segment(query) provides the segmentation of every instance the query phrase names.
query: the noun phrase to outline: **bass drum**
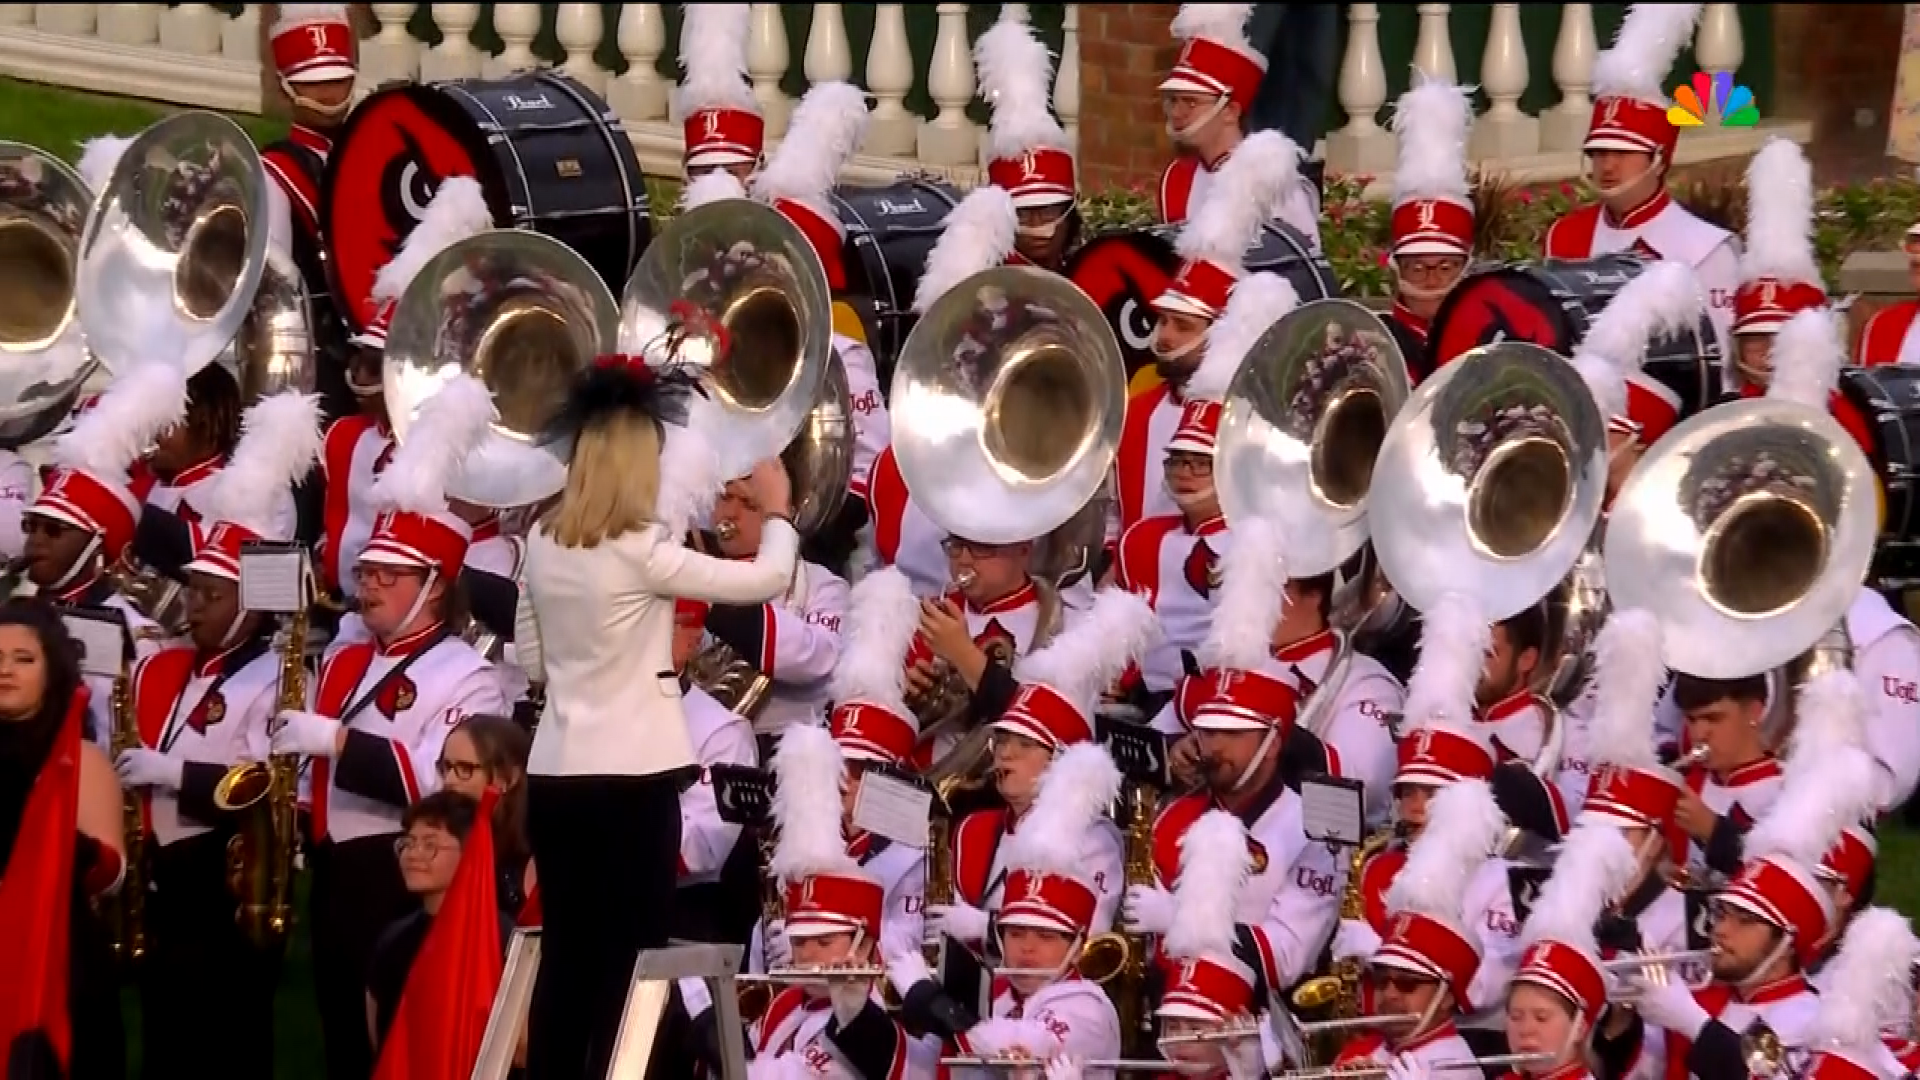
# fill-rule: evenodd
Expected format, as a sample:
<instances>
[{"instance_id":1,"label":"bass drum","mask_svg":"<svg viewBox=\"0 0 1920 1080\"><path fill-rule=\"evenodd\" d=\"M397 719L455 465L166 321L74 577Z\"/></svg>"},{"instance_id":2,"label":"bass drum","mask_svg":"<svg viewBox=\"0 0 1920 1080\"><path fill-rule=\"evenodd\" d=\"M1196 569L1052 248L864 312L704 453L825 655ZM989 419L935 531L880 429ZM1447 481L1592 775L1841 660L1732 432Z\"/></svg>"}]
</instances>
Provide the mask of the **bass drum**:
<instances>
[{"instance_id":1,"label":"bass drum","mask_svg":"<svg viewBox=\"0 0 1920 1080\"><path fill-rule=\"evenodd\" d=\"M959 190L943 182L926 179L906 179L884 187L841 186L832 193L833 207L845 229L844 257L848 282L845 297L866 326L868 347L874 354L881 387L888 387L895 358L917 319L911 308L927 257L943 229L947 215L963 196Z\"/></svg>"},{"instance_id":2,"label":"bass drum","mask_svg":"<svg viewBox=\"0 0 1920 1080\"><path fill-rule=\"evenodd\" d=\"M1160 225L1102 234L1087 241L1068 260L1065 272L1102 310L1119 341L1129 376L1129 395L1159 383L1151 347L1156 314L1150 303L1174 280L1182 261L1173 248L1180 225ZM1259 243L1243 260L1248 272L1278 272L1292 284L1302 303L1341 296L1338 280L1325 256L1313 254L1304 235L1282 222L1270 222L1262 232Z\"/></svg>"},{"instance_id":3,"label":"bass drum","mask_svg":"<svg viewBox=\"0 0 1920 1080\"><path fill-rule=\"evenodd\" d=\"M1876 587L1901 590L1920 587L1920 478L1920 368L1899 365L1850 367L1840 371L1838 394L1863 418L1866 435L1863 445L1877 478L1880 498L1880 532L1868 581Z\"/></svg>"},{"instance_id":4,"label":"bass drum","mask_svg":"<svg viewBox=\"0 0 1920 1080\"><path fill-rule=\"evenodd\" d=\"M426 85L396 84L375 92L354 109L330 154L319 212L329 251L329 268L339 308L358 329L375 314L371 291L375 277L415 227L443 178L461 174L479 181L497 228L527 228L559 241L583 257L617 297L651 238L650 211L643 173L619 119L599 97L563 73L537 72L496 80L457 80Z\"/></svg>"},{"instance_id":5,"label":"bass drum","mask_svg":"<svg viewBox=\"0 0 1920 1080\"><path fill-rule=\"evenodd\" d=\"M1570 357L1592 324L1625 283L1640 275L1651 262L1637 254L1619 253L1582 260L1555 260L1503 265L1475 271L1452 290L1439 309L1432 324L1426 374L1474 348L1504 340L1528 341ZM1676 335L1658 338L1650 343L1642 370L1678 395L1681 421L1720 401L1722 390L1722 353L1711 319L1703 313L1695 325Z\"/></svg>"}]
</instances>

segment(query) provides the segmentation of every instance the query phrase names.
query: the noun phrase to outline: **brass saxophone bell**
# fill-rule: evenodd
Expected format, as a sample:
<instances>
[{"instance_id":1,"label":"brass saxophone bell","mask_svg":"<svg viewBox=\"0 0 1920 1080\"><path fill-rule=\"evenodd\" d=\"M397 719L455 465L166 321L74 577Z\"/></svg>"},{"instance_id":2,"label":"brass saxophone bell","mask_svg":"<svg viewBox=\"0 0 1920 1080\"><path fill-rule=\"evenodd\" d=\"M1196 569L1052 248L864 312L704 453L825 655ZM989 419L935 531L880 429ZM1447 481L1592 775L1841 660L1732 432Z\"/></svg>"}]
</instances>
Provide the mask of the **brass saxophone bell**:
<instances>
[{"instance_id":1,"label":"brass saxophone bell","mask_svg":"<svg viewBox=\"0 0 1920 1080\"><path fill-rule=\"evenodd\" d=\"M1103 985L1111 981L1125 971L1129 962L1132 947L1126 937L1117 933L1106 933L1094 937L1086 942L1075 962L1075 969L1081 978Z\"/></svg>"},{"instance_id":2,"label":"brass saxophone bell","mask_svg":"<svg viewBox=\"0 0 1920 1080\"><path fill-rule=\"evenodd\" d=\"M1317 1010L1331 1006L1339 1000L1342 992L1342 981L1338 975L1325 975L1303 981L1292 993L1291 1001L1296 1010Z\"/></svg>"}]
</instances>

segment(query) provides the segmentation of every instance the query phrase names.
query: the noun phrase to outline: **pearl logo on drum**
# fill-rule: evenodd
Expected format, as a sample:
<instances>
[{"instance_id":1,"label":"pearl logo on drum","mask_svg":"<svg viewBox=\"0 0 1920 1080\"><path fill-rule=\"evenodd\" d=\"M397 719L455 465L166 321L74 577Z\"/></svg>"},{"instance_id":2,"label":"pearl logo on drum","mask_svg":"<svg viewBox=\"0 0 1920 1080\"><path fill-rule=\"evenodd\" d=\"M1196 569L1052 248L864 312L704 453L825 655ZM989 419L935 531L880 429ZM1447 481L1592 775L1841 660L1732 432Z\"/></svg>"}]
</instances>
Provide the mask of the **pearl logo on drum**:
<instances>
[{"instance_id":1,"label":"pearl logo on drum","mask_svg":"<svg viewBox=\"0 0 1920 1080\"><path fill-rule=\"evenodd\" d=\"M878 212L882 217L915 214L923 214L928 212L917 195L911 202L900 203L885 199L878 199L875 205Z\"/></svg>"},{"instance_id":2,"label":"pearl logo on drum","mask_svg":"<svg viewBox=\"0 0 1920 1080\"><path fill-rule=\"evenodd\" d=\"M505 95L504 102L511 111L525 111L546 110L555 108L553 101L543 92L539 96L532 98L526 98L516 94Z\"/></svg>"}]
</instances>

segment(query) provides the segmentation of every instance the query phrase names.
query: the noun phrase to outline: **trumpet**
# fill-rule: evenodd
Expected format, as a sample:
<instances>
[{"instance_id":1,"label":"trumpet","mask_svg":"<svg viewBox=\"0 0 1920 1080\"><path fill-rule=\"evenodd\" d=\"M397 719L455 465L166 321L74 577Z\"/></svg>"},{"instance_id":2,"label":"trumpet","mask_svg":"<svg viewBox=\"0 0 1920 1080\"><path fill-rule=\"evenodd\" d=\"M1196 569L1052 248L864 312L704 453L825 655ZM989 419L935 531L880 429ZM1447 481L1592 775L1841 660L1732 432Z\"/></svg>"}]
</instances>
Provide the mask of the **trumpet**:
<instances>
[{"instance_id":1,"label":"trumpet","mask_svg":"<svg viewBox=\"0 0 1920 1080\"><path fill-rule=\"evenodd\" d=\"M1180 1073L1195 1070L1178 1062L1160 1059L1124 1059L1096 1059L1077 1062L1083 1070L1103 1072L1139 1073ZM1000 1055L996 1056L966 1056L944 1057L940 1059L941 1066L948 1068L974 1068L1012 1070L1025 1069L1039 1071L1046 1067L1046 1061L1037 1058Z\"/></svg>"},{"instance_id":2,"label":"trumpet","mask_svg":"<svg viewBox=\"0 0 1920 1080\"><path fill-rule=\"evenodd\" d=\"M1300 1036L1305 1037L1359 1028L1416 1023L1422 1018L1420 1014L1407 1013L1378 1016L1365 1016L1347 1017L1290 1025ZM1234 1041L1241 1038L1258 1037L1258 1028L1245 1027L1162 1037L1159 1041L1160 1045L1184 1045Z\"/></svg>"},{"instance_id":3,"label":"trumpet","mask_svg":"<svg viewBox=\"0 0 1920 1080\"><path fill-rule=\"evenodd\" d=\"M737 974L733 976L734 982L788 984L823 984L834 980L875 979L884 977L885 973L882 968L870 965L862 966L805 965L774 968L764 973Z\"/></svg>"},{"instance_id":4,"label":"trumpet","mask_svg":"<svg viewBox=\"0 0 1920 1080\"><path fill-rule=\"evenodd\" d=\"M1687 963L1708 961L1719 951L1713 948L1699 950L1679 951L1622 957L1604 962L1601 966L1610 973L1627 972L1648 967L1663 967Z\"/></svg>"}]
</instances>

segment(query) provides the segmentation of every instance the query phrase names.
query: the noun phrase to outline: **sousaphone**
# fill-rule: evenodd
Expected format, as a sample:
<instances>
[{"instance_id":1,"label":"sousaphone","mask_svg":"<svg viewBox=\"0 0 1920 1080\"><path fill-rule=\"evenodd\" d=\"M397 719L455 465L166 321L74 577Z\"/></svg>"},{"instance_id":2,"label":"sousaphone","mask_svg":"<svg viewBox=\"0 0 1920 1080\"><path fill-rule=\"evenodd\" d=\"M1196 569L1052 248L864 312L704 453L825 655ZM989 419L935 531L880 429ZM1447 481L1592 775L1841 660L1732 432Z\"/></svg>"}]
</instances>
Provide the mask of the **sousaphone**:
<instances>
[{"instance_id":1,"label":"sousaphone","mask_svg":"<svg viewBox=\"0 0 1920 1080\"><path fill-rule=\"evenodd\" d=\"M54 156L27 144L0 141L0 360L0 447L13 451L54 431L69 413L98 364L83 342L76 316L75 279L80 242L93 196L77 172Z\"/></svg>"}]
</instances>

